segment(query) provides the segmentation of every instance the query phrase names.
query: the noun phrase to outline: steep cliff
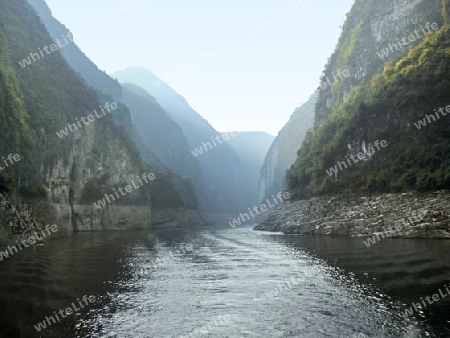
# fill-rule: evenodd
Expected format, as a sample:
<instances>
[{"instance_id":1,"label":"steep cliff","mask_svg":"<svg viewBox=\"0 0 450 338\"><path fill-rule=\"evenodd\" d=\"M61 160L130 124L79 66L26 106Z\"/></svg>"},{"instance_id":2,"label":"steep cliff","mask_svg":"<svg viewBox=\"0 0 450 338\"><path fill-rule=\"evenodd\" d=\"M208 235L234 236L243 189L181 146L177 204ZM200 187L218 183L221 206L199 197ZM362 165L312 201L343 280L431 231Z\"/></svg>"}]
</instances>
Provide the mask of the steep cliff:
<instances>
[{"instance_id":1,"label":"steep cliff","mask_svg":"<svg viewBox=\"0 0 450 338\"><path fill-rule=\"evenodd\" d=\"M299 158L289 172L287 177L288 185L295 198L302 198L329 193L384 192L393 192L405 190L431 190L450 187L450 164L448 160L450 153L449 139L450 121L447 115L450 111L450 97L448 91L450 87L450 27L446 23L442 28L423 37L419 45L412 49L395 64L386 64L383 73L358 86L344 103L335 108L329 117L305 141L299 153ZM437 14L443 13L442 8L437 8Z\"/></svg>"},{"instance_id":2,"label":"steep cliff","mask_svg":"<svg viewBox=\"0 0 450 338\"><path fill-rule=\"evenodd\" d=\"M259 194L260 201L264 200L274 194L276 194L284 189L284 184L287 171L297 158L297 153L301 146L308 130L312 128L314 124L315 108L318 94L316 91L305 104L295 110L287 124L280 131L270 147L260 171Z\"/></svg>"},{"instance_id":3,"label":"steep cliff","mask_svg":"<svg viewBox=\"0 0 450 338\"><path fill-rule=\"evenodd\" d=\"M316 105L310 100L301 109L306 121L300 120L300 114L296 111L289 122L278 135L267 155L261 171L260 194L261 199L281 190L285 182L286 172L297 158L297 152L302 144L308 129L312 127L310 114L314 114L314 123L316 127L323 123L330 115L336 109L347 100L358 86L369 84L375 75L382 73L386 62L397 60L422 41L424 36L423 29L427 32L426 27L430 28L430 24L435 23L439 27L443 26L442 5L442 0L376 0L357 0L348 14L336 49L329 59L319 83L319 87L315 97ZM353 140L358 144L363 140Z\"/></svg>"},{"instance_id":4,"label":"steep cliff","mask_svg":"<svg viewBox=\"0 0 450 338\"><path fill-rule=\"evenodd\" d=\"M125 103L132 103L130 91L127 91L127 96L125 97L121 86L118 82L102 71L80 50L75 41L73 41L60 50L63 56L72 68L85 80L87 84L95 89L103 102L117 100L119 108L113 112L114 121L123 128L135 144L143 160L152 166L153 170L165 184L159 184L155 186L153 205L157 207L163 206L164 208L179 207L178 203L179 197L175 196L179 194L187 206L194 209L198 208L197 201L192 183L184 176L182 171L170 172L174 168L171 161L167 161L167 154L172 154L172 159L178 155L174 150L167 152L161 151L161 143L154 138L148 139L148 134L141 134L142 128L131 116L141 116L143 111L130 112L130 107ZM43 0L28 0L38 14L54 41L60 39L68 30L64 25L54 18L49 7ZM171 123L154 124L160 135L173 136L165 139L174 141L165 144L167 148L176 144L181 149L186 148L187 140L183 146L180 141L183 137L181 130L174 130ZM184 163L185 172L189 172L191 168L199 165L195 163ZM175 197L173 205L166 198L170 195ZM192 170L197 178L198 173ZM182 162L181 156L178 162ZM161 154L165 158L160 158Z\"/></svg>"},{"instance_id":5,"label":"steep cliff","mask_svg":"<svg viewBox=\"0 0 450 338\"><path fill-rule=\"evenodd\" d=\"M355 88L359 85L369 83L374 75L382 73L385 62L394 62L423 40L423 27L427 33L426 23L436 23L441 28L443 24L442 7L442 0L357 0L348 15L335 51L330 58L320 81L321 85L316 110L315 124L320 125L331 113L335 109L348 98ZM348 76L341 75L347 70Z\"/></svg>"},{"instance_id":6,"label":"steep cliff","mask_svg":"<svg viewBox=\"0 0 450 338\"><path fill-rule=\"evenodd\" d=\"M1 172L1 191L26 198L47 216L46 221L56 223L61 232L71 231L145 228L151 224L151 184L146 184L99 210L92 204L102 197L104 193L112 193L113 189L127 185L150 170L142 162L133 144L122 127L117 127L111 114L106 114L86 125L80 120L91 112L105 107L95 92L88 88L68 65L58 50L47 52L54 43L36 13L25 0L12 1L0 0L0 86L1 90L0 117L2 124L2 140L0 150L2 155L19 154L21 159ZM70 124L75 124L65 137L56 135ZM70 35L66 35L59 40L70 45Z\"/></svg>"},{"instance_id":7,"label":"steep cliff","mask_svg":"<svg viewBox=\"0 0 450 338\"><path fill-rule=\"evenodd\" d=\"M69 64L81 77L85 79L88 84L97 89L112 96L113 100L120 101L122 97L122 90L119 83L113 79L107 74L99 69L78 47L74 42L61 50L61 53ZM35 9L48 31L50 35L54 40L60 38L62 33L63 34L69 30L66 27L54 18L50 9L44 0L27 0L30 5Z\"/></svg>"}]
</instances>

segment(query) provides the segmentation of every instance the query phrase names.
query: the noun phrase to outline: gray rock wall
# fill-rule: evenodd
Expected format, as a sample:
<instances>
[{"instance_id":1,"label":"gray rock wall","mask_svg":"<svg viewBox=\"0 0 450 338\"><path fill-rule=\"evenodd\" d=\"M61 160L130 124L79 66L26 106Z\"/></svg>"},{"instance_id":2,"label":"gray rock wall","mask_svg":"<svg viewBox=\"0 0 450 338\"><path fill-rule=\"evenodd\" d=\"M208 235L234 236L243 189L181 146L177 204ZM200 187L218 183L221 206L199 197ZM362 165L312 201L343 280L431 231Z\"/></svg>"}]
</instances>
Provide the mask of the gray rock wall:
<instances>
[{"instance_id":1,"label":"gray rock wall","mask_svg":"<svg viewBox=\"0 0 450 338\"><path fill-rule=\"evenodd\" d=\"M109 128L102 125L100 121L96 121L76 134L70 135L60 142L66 142L67 153L58 159L56 163L48 170L47 175L49 190L49 205L50 213L53 217L52 222L57 224L64 232L82 231L145 229L151 225L150 198L142 200L143 189L148 195L149 187L141 187L100 209L96 208L93 203L102 198L106 190L115 187L125 187L133 181L137 182L137 176L141 177L141 171L139 164L130 152L129 148L125 147ZM94 187L95 193L89 192L88 186Z\"/></svg>"}]
</instances>

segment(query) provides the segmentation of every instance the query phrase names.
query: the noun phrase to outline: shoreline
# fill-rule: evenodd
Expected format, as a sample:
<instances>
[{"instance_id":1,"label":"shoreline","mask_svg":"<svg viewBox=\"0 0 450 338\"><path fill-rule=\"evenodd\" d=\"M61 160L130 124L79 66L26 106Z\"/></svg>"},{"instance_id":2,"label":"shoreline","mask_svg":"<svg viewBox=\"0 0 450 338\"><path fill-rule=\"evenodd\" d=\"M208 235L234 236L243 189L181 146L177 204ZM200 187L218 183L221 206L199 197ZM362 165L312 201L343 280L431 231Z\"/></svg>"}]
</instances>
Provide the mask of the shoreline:
<instances>
[{"instance_id":1,"label":"shoreline","mask_svg":"<svg viewBox=\"0 0 450 338\"><path fill-rule=\"evenodd\" d=\"M0 215L2 219L0 226L0 249L3 249L10 245L15 245L17 241L27 241L34 236L35 233L40 233L44 230L44 226L42 224L34 214L32 208L23 202L13 203L10 197L0 192ZM43 239L41 240L36 240L36 244L41 244L45 242Z\"/></svg>"},{"instance_id":2,"label":"shoreline","mask_svg":"<svg viewBox=\"0 0 450 338\"><path fill-rule=\"evenodd\" d=\"M254 230L281 232L287 234L320 235L356 237L364 237L381 236L385 238L445 239L450 239L450 193L447 189L434 192L422 193L416 192L383 194L367 196L345 196L317 197L307 200L302 200L285 203L280 209L271 213L267 219L257 225Z\"/></svg>"}]
</instances>

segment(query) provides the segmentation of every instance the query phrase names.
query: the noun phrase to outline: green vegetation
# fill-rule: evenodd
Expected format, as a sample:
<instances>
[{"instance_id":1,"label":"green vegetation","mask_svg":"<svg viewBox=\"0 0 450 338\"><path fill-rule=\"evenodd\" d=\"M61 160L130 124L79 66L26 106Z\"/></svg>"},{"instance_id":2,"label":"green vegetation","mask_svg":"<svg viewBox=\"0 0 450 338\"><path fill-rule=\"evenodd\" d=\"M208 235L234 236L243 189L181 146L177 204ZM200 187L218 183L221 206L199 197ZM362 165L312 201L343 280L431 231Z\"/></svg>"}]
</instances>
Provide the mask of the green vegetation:
<instances>
[{"instance_id":1,"label":"green vegetation","mask_svg":"<svg viewBox=\"0 0 450 338\"><path fill-rule=\"evenodd\" d=\"M437 23L441 28L444 22L441 12L443 4L442 0L435 0L423 1L416 4L411 3L397 4L398 7L412 6L410 15L398 17L396 23L392 25L393 15L391 11L393 4L386 4L373 0L356 0L351 10L347 15L346 21L343 26L342 32L335 50L329 59L322 76L321 83L327 78L331 80L336 72L346 70L352 75L329 88L320 90L320 94L316 106L316 125L320 124L327 119L334 109L343 103L348 94L352 92L355 87L370 83L373 77L382 73L385 61L395 61L402 57L404 52L395 50L384 59L380 58L377 52L391 44L397 43L397 39L404 37L418 29L427 21ZM422 18L423 22L419 21L418 17ZM416 41L412 46L420 42Z\"/></svg>"},{"instance_id":2,"label":"green vegetation","mask_svg":"<svg viewBox=\"0 0 450 338\"><path fill-rule=\"evenodd\" d=\"M449 23L450 21L450 0L443 0L443 16L445 20L446 23Z\"/></svg>"},{"instance_id":3,"label":"green vegetation","mask_svg":"<svg viewBox=\"0 0 450 338\"><path fill-rule=\"evenodd\" d=\"M444 117L418 130L414 124L439 108L450 104L450 97L448 93L450 86L450 26L447 24L434 34L430 34L416 47L394 65L386 64L383 73L373 78L371 82L360 85L345 102L337 107L325 122L308 135L298 154L299 158L287 174L287 185L294 198L304 198L319 195L341 193L357 193L390 192L414 189L421 190L430 190L440 188L450 188L450 116ZM385 139L390 146L376 153L370 161L356 164L340 172L337 178L329 177L325 171L350 154L348 146L358 147L362 141L368 143Z\"/></svg>"},{"instance_id":4,"label":"green vegetation","mask_svg":"<svg viewBox=\"0 0 450 338\"><path fill-rule=\"evenodd\" d=\"M260 183L264 190L264 195L268 197L279 192L283 187L287 169L296 161L296 155L295 150L300 148L309 129L313 127L314 123L315 104L318 96L317 90L301 107L297 108L291 116L289 121L280 131L267 152L264 163L261 169L261 179Z\"/></svg>"},{"instance_id":5,"label":"green vegetation","mask_svg":"<svg viewBox=\"0 0 450 338\"><path fill-rule=\"evenodd\" d=\"M48 196L46 184L42 182L40 183L35 183L33 184L29 187L25 186L21 186L20 189L20 193L22 197L31 198L44 198Z\"/></svg>"},{"instance_id":6,"label":"green vegetation","mask_svg":"<svg viewBox=\"0 0 450 338\"><path fill-rule=\"evenodd\" d=\"M0 193L8 193L12 191L12 182L8 175L4 173L0 173Z\"/></svg>"},{"instance_id":7,"label":"green vegetation","mask_svg":"<svg viewBox=\"0 0 450 338\"><path fill-rule=\"evenodd\" d=\"M86 182L90 175L95 176L100 165L107 170L119 160L126 164L130 170L145 172L157 172L143 162L133 142L128 135L132 135L132 124L128 109L122 104L113 116L100 119L93 125L95 131L76 141L71 136L60 140L55 133L107 101L114 102L113 98L89 87L69 66L59 51L46 56L23 68L19 62L46 45L51 45L53 41L36 13L26 0L9 1L0 0L0 101L0 122L1 130L0 157L10 154L20 154L22 160L0 172L0 192L19 194L23 198L40 199L47 196L48 176L58 173L63 181L67 179L69 183L69 191L85 199L91 199L112 186L106 177L99 177L100 188L91 182ZM140 190L140 196L127 202L168 207L182 205L179 195L170 180L167 179L152 187L148 185ZM92 152L87 154L82 160L72 161L78 144L83 147L89 146L88 142L96 145ZM114 91L117 97L120 93L120 85L115 83L119 91ZM62 177L69 171L72 177ZM154 197L150 199L150 191ZM81 191L85 186L86 191Z\"/></svg>"}]
</instances>

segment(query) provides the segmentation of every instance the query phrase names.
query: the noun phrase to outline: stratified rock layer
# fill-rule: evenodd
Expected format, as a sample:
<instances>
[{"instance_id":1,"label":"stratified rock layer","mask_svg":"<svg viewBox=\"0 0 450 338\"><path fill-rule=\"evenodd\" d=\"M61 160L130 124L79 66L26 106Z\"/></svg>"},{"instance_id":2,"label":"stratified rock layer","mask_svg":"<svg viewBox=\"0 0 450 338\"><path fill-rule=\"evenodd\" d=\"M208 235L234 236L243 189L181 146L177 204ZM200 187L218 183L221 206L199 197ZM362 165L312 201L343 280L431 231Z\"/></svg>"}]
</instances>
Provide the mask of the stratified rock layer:
<instances>
[{"instance_id":1,"label":"stratified rock layer","mask_svg":"<svg viewBox=\"0 0 450 338\"><path fill-rule=\"evenodd\" d=\"M348 197L340 196L329 198L315 198L308 200L297 201L284 204L282 208L273 213L263 222L254 229L259 230L283 232L288 234L329 235L338 235L356 237L371 236L384 233L385 237L402 238L450 238L450 194L447 190L432 193L422 194L416 193L388 194L366 197Z\"/></svg>"}]
</instances>

